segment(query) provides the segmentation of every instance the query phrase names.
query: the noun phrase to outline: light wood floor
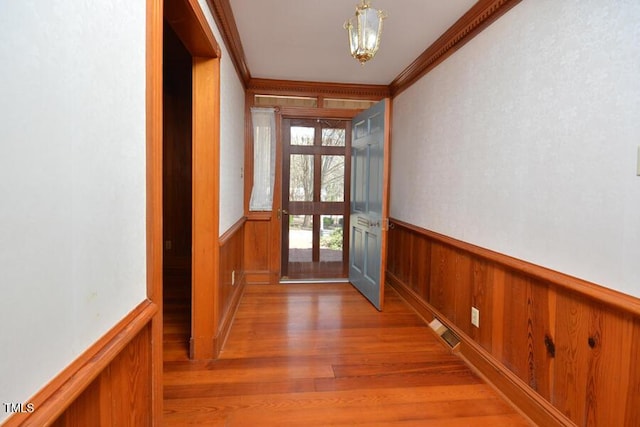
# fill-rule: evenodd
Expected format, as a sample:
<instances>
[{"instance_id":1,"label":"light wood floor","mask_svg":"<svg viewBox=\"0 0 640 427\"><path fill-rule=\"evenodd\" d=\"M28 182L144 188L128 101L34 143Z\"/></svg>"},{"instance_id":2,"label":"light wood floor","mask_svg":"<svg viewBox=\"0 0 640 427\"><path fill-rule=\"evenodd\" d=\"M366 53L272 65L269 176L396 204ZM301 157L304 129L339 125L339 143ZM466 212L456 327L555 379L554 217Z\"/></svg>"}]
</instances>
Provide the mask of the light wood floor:
<instances>
[{"instance_id":1,"label":"light wood floor","mask_svg":"<svg viewBox=\"0 0 640 427\"><path fill-rule=\"evenodd\" d=\"M167 324L165 328L165 360L164 389L165 425L170 426L351 426L529 426L527 422L449 350L411 309L391 290L387 291L384 313L377 312L351 285L346 284L314 285L247 286L228 339L219 360L207 362L187 361L185 317L167 307Z\"/></svg>"}]
</instances>

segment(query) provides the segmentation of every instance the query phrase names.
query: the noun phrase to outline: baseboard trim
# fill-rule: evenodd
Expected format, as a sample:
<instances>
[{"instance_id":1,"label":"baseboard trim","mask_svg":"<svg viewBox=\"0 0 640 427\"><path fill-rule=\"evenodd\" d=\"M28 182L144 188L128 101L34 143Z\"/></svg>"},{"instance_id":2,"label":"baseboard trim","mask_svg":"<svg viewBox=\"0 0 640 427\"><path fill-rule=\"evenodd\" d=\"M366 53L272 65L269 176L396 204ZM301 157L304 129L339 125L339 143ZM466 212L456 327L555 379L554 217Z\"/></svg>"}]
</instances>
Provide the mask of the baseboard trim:
<instances>
[{"instance_id":1,"label":"baseboard trim","mask_svg":"<svg viewBox=\"0 0 640 427\"><path fill-rule=\"evenodd\" d=\"M216 338L216 357L219 355L225 344L231 329L238 307L246 286L246 281L244 275L241 275L238 282L238 285L230 303L230 308L221 320L220 329Z\"/></svg>"},{"instance_id":2,"label":"baseboard trim","mask_svg":"<svg viewBox=\"0 0 640 427\"><path fill-rule=\"evenodd\" d=\"M475 372L496 389L501 395L535 424L546 426L574 426L576 425L550 403L540 396L519 378L505 367L488 352L457 327L439 311L419 297L413 290L408 287L392 273L386 272L386 282L428 323L436 317L459 337L461 342L457 352L461 357Z\"/></svg>"},{"instance_id":3,"label":"baseboard trim","mask_svg":"<svg viewBox=\"0 0 640 427\"><path fill-rule=\"evenodd\" d=\"M262 271L245 271L244 276L247 284L252 285L256 285L271 284L272 272L264 270Z\"/></svg>"},{"instance_id":4,"label":"baseboard trim","mask_svg":"<svg viewBox=\"0 0 640 427\"><path fill-rule=\"evenodd\" d=\"M17 413L5 421L4 427L29 426L50 426L125 348L151 320L158 311L157 305L149 300L145 300L141 303L51 381L33 396L29 401L35 406L35 411L31 413Z\"/></svg>"}]
</instances>

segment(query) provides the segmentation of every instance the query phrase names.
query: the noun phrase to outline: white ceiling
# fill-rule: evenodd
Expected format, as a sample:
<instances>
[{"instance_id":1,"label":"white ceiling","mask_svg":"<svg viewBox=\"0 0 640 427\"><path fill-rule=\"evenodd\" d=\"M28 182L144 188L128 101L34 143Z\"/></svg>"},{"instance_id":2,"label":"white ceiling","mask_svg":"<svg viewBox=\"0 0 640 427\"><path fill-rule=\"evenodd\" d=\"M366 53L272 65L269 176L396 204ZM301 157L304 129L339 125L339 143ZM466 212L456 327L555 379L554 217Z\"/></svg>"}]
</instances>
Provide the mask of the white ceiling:
<instances>
[{"instance_id":1,"label":"white ceiling","mask_svg":"<svg viewBox=\"0 0 640 427\"><path fill-rule=\"evenodd\" d=\"M344 22L354 14L358 0L230 0L251 76L257 78L344 83L375 84L387 85L468 10L475 4L477 0L371 0L371 6L386 11L388 17L385 21L380 48L375 58L363 66L350 56L346 31L343 27Z\"/></svg>"}]
</instances>

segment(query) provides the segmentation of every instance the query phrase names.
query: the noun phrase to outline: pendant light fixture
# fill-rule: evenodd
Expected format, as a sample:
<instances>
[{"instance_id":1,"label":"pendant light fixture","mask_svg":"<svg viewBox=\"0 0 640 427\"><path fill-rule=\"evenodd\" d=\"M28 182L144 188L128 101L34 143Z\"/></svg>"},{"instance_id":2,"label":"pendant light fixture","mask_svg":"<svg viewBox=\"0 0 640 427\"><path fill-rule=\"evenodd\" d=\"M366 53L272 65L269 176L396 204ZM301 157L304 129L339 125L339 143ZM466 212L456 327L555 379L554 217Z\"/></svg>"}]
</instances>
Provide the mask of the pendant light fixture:
<instances>
[{"instance_id":1,"label":"pendant light fixture","mask_svg":"<svg viewBox=\"0 0 640 427\"><path fill-rule=\"evenodd\" d=\"M362 64L373 58L379 47L382 31L383 21L386 17L385 12L371 7L369 0L360 0L360 2L356 7L355 15L345 22L344 27L348 33L351 55Z\"/></svg>"}]
</instances>

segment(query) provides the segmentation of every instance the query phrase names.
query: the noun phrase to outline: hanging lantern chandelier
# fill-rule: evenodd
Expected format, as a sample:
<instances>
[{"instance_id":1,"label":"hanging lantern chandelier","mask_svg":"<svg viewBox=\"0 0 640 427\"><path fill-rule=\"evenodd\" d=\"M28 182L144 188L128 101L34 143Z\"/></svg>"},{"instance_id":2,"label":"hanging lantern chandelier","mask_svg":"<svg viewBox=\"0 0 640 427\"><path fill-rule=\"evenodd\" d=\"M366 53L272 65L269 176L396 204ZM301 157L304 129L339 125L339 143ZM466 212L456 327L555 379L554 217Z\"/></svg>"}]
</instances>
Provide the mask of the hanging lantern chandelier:
<instances>
[{"instance_id":1,"label":"hanging lantern chandelier","mask_svg":"<svg viewBox=\"0 0 640 427\"><path fill-rule=\"evenodd\" d=\"M383 20L387 17L384 11L371 8L369 0L360 0L360 2L356 7L355 15L345 22L344 27L348 32L351 55L362 64L373 58L379 47L382 32Z\"/></svg>"}]
</instances>

